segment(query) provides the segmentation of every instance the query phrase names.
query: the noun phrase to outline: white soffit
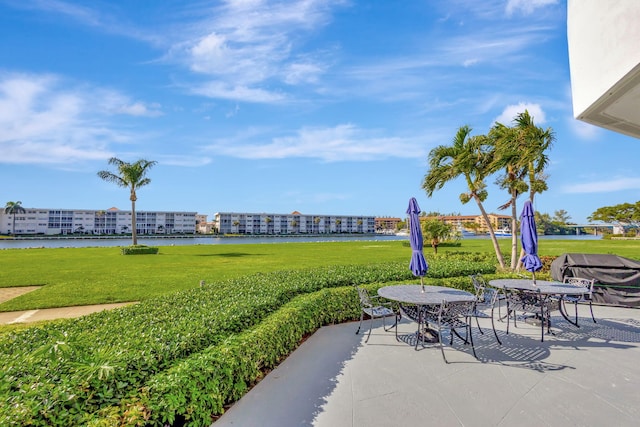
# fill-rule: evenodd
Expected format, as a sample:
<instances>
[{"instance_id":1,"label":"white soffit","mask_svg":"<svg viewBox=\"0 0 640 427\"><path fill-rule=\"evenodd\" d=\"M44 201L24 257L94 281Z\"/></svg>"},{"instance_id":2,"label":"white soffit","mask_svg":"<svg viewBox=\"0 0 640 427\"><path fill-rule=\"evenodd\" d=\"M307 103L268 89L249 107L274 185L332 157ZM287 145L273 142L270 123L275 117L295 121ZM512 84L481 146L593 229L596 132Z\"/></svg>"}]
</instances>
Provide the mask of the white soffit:
<instances>
[{"instance_id":1,"label":"white soffit","mask_svg":"<svg viewBox=\"0 0 640 427\"><path fill-rule=\"evenodd\" d=\"M588 108L577 116L579 120L617 132L638 138L640 138L640 64L639 64Z\"/></svg>"}]
</instances>

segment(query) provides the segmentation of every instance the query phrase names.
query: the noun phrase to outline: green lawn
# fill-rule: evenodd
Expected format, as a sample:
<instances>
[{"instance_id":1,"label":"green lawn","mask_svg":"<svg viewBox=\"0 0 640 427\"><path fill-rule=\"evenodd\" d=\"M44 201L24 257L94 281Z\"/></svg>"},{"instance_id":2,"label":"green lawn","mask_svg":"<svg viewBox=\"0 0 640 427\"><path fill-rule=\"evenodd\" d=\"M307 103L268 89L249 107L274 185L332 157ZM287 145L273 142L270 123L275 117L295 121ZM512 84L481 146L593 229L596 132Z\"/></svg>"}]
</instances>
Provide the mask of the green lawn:
<instances>
[{"instance_id":1,"label":"green lawn","mask_svg":"<svg viewBox=\"0 0 640 427\"><path fill-rule=\"evenodd\" d=\"M0 311L24 310L63 306L135 301L179 290L197 287L201 279L209 282L260 272L279 270L306 269L324 265L353 264L368 264L386 261L410 261L410 248L402 241L358 241L353 242L297 243L173 246L161 246L159 255L122 256L117 247L97 248L13 249L0 251L0 287L38 285L45 285L41 289L1 304ZM540 255L559 255L566 252L591 253L610 253L640 260L640 240L619 241L601 240L540 240ZM493 252L489 239L467 239L458 247L441 247L438 251ZM504 253L508 253L511 241L501 238L501 247ZM426 247L424 253L431 254L432 248Z\"/></svg>"}]
</instances>

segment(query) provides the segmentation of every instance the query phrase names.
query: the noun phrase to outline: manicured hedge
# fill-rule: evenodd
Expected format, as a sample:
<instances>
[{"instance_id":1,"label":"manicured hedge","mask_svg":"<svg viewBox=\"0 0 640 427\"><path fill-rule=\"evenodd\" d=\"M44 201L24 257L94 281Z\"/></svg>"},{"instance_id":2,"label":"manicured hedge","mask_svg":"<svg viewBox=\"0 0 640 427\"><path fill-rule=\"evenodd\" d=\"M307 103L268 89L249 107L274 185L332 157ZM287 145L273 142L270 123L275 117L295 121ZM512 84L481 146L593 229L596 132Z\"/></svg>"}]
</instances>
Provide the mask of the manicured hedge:
<instances>
[{"instance_id":1,"label":"manicured hedge","mask_svg":"<svg viewBox=\"0 0 640 427\"><path fill-rule=\"evenodd\" d=\"M0 338L0 362L3 368L0 378L0 425L81 425L117 417L123 425L134 425L132 421L151 417L152 424L169 421L177 414L198 423L219 412L220 402L229 402L239 397L256 378L255 373L274 364L298 343L300 335L307 333L330 320L322 316L312 322L307 320L304 313L312 311L308 306L288 312L282 308L299 295L315 294L324 289L350 286L354 284L395 282L414 279L405 262L364 266L330 267L308 271L293 271L259 274L213 284L108 312L103 312L81 318L18 331ZM478 272L488 274L495 271L494 262L475 258L464 255L432 258L427 280L437 284L460 280L459 287L469 287L467 275ZM295 332L284 333L276 350L259 338L274 320L267 321L273 313L286 313ZM236 350L246 336L254 336L247 358L261 362L249 369L236 360ZM190 375L198 375L197 365L207 369L202 359L217 358L219 367L198 380L203 382L194 387ZM331 322L355 317L348 302L342 301L344 315L333 309ZM183 393L170 387L185 381L190 385ZM221 386L224 393L211 397L209 391ZM302 301L314 307L325 307L325 303ZM224 386L210 383L212 375ZM227 364L241 364L231 370ZM463 276L457 279L442 279L451 276ZM352 296L352 304L358 301Z\"/></svg>"},{"instance_id":2,"label":"manicured hedge","mask_svg":"<svg viewBox=\"0 0 640 427\"><path fill-rule=\"evenodd\" d=\"M152 254L156 254L160 251L158 247L151 247L144 245L138 245L134 246L130 246L122 248L121 251L122 255L135 255Z\"/></svg>"}]
</instances>

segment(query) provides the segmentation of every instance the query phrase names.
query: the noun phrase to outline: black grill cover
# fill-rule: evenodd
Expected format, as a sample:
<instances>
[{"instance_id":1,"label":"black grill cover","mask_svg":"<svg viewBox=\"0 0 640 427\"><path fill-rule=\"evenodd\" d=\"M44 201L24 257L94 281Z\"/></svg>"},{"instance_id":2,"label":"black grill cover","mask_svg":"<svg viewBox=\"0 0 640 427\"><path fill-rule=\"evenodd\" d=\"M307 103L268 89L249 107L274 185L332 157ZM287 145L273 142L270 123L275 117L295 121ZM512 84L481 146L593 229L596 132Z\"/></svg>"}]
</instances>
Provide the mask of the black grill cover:
<instances>
[{"instance_id":1,"label":"black grill cover","mask_svg":"<svg viewBox=\"0 0 640 427\"><path fill-rule=\"evenodd\" d=\"M605 254L581 254L570 253L561 255L551 263L551 275L554 280L563 281L565 277L578 277L590 279L595 279L593 298L594 303L634 307L640 307L640 261L633 260L615 255Z\"/></svg>"}]
</instances>

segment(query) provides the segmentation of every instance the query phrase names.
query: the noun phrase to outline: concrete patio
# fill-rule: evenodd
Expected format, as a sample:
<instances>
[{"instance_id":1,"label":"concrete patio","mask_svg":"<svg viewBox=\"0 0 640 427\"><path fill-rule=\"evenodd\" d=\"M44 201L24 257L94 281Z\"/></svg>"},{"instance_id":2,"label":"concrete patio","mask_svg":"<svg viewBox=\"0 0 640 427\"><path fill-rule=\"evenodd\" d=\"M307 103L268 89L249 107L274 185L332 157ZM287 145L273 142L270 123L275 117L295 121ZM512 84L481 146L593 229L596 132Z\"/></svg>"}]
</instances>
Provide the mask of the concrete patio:
<instances>
[{"instance_id":1,"label":"concrete patio","mask_svg":"<svg viewBox=\"0 0 640 427\"><path fill-rule=\"evenodd\" d=\"M456 340L453 348L446 346L445 350L449 364L445 363L438 347L431 345L417 351L410 345L417 325L405 320L398 326L402 341L396 341L393 331L385 333L377 320L369 342L365 344L366 335L355 335L358 323L348 323L321 328L214 423L215 427L237 426L286 427L310 426L325 427L374 427L407 425L460 426L640 426L640 310L605 306L593 306L598 324L592 323L587 306L580 306L580 329L571 325L558 314L552 317L554 335L545 335L545 341L540 343L540 328L521 322L515 330L511 324L509 335L505 333L506 324L497 322L503 346L498 345L492 332L490 320L481 319L484 336L474 327L474 340L479 361L474 358L469 347Z\"/></svg>"}]
</instances>

